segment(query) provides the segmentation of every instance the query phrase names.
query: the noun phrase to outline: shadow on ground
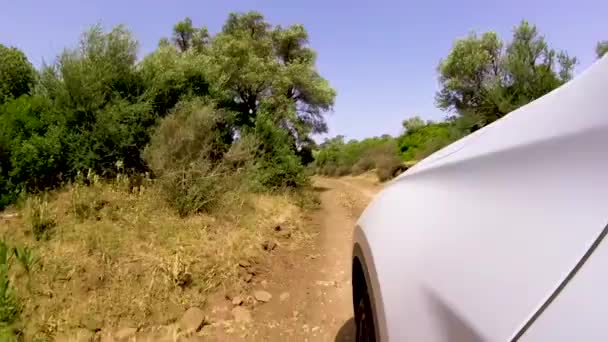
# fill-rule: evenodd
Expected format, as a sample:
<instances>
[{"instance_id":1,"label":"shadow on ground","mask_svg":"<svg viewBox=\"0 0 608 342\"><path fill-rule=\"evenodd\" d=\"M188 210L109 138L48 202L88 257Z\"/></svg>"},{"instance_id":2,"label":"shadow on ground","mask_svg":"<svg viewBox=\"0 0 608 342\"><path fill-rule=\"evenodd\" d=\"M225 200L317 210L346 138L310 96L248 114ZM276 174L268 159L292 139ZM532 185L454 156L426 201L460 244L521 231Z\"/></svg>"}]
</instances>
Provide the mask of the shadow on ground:
<instances>
[{"instance_id":1,"label":"shadow on ground","mask_svg":"<svg viewBox=\"0 0 608 342\"><path fill-rule=\"evenodd\" d=\"M354 319L350 317L343 325L339 330L335 338L335 342L354 342L355 340L355 328Z\"/></svg>"},{"instance_id":2,"label":"shadow on ground","mask_svg":"<svg viewBox=\"0 0 608 342\"><path fill-rule=\"evenodd\" d=\"M313 190L320 193L330 190L331 189L326 187L320 186L313 186Z\"/></svg>"}]
</instances>

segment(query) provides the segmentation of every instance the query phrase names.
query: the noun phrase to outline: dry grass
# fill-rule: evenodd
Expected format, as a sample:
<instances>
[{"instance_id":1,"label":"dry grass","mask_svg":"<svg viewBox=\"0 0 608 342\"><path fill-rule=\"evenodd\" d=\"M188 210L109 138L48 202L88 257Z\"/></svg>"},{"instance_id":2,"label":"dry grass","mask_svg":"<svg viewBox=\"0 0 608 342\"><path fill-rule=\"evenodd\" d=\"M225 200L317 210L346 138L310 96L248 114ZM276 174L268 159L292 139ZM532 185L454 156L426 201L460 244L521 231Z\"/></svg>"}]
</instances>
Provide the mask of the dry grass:
<instances>
[{"instance_id":1,"label":"dry grass","mask_svg":"<svg viewBox=\"0 0 608 342\"><path fill-rule=\"evenodd\" d=\"M292 230L291 239L278 242L280 247L294 249L309 236L301 228L303 210L296 206L293 195L239 195L229 196L214 216L199 214L182 218L164 203L157 189L153 186L132 191L123 185L94 183L90 186L74 185L49 197L48 208L57 220L50 240L37 242L32 237L27 220L19 216L0 221L0 234L14 244L32 248L37 261L33 266L27 285L23 276L15 276L19 296L25 306L21 316L26 340L46 340L61 332L70 331L80 327L91 329L112 327L160 325L172 322L187 308L193 306L204 307L207 296L220 288L230 288L235 291L249 285L239 277L239 261L244 260L263 265L270 254L261 248L263 242L273 238L275 222L280 221Z\"/></svg>"}]
</instances>

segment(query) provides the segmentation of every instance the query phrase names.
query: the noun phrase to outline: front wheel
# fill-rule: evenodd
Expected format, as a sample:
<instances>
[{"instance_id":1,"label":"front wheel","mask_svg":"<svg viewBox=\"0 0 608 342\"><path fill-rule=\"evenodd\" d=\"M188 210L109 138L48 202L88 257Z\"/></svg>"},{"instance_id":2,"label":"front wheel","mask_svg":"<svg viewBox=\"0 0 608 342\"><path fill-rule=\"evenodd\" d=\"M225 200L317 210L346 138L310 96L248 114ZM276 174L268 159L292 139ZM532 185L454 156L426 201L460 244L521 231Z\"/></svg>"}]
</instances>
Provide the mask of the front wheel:
<instances>
[{"instance_id":1,"label":"front wheel","mask_svg":"<svg viewBox=\"0 0 608 342\"><path fill-rule=\"evenodd\" d=\"M372 310L371 303L367 289L365 289L359 300L355 313L356 335L356 342L376 342L375 333L374 320Z\"/></svg>"}]
</instances>

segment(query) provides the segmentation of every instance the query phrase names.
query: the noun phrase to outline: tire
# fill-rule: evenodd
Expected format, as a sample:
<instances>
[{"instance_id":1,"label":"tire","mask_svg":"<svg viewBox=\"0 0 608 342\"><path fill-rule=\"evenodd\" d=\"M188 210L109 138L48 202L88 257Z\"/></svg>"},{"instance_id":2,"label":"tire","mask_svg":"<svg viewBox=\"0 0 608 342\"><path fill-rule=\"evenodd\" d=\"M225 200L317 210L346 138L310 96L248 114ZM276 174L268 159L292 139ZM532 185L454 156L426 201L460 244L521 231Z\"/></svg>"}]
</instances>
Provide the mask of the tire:
<instances>
[{"instance_id":1,"label":"tire","mask_svg":"<svg viewBox=\"0 0 608 342\"><path fill-rule=\"evenodd\" d=\"M365 289L360 297L359 301L357 305L355 313L356 335L356 342L375 342L376 340L374 321L373 312L369 295L367 289Z\"/></svg>"}]
</instances>

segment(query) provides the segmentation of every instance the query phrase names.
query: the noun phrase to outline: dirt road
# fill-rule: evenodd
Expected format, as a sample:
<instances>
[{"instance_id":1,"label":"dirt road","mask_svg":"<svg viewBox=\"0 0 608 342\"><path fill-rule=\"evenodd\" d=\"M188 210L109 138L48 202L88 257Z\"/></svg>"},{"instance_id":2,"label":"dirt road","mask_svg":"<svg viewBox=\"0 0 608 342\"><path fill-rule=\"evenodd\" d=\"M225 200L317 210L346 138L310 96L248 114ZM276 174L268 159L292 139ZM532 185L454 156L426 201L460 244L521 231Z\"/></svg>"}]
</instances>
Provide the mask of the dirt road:
<instances>
[{"instance_id":1,"label":"dirt road","mask_svg":"<svg viewBox=\"0 0 608 342\"><path fill-rule=\"evenodd\" d=\"M315 180L315 186L320 193L322 203L320 210L316 211L310 221L318 235L314 245L296 253L291 252L276 256L272 267L260 289L272 295L271 299L266 303L256 305L251 312L252 322L244 324L233 324L223 329L219 335L217 329L210 335L218 340L251 341L354 341L354 324L352 320L351 278L350 267L352 232L356 218L379 189L370 181L360 178L329 179L320 178Z\"/></svg>"}]
</instances>

